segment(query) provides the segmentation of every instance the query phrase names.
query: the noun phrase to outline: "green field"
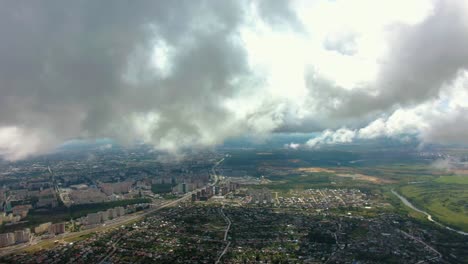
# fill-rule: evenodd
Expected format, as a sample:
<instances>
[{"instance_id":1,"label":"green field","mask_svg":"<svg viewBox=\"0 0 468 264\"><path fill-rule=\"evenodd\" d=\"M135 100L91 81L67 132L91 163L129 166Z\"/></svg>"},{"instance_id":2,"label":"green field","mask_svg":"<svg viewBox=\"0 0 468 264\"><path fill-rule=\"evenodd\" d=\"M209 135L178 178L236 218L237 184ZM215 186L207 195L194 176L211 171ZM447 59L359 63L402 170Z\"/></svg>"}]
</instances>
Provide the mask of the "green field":
<instances>
[{"instance_id":1,"label":"green field","mask_svg":"<svg viewBox=\"0 0 468 264\"><path fill-rule=\"evenodd\" d=\"M72 217L72 218L76 218L87 215L87 214L105 210L116 207L121 206L125 206L134 204L145 203L151 203L151 199L145 198L139 198L135 199L131 199L115 201L99 203L87 204L74 205L70 207L70 213Z\"/></svg>"},{"instance_id":2,"label":"green field","mask_svg":"<svg viewBox=\"0 0 468 264\"><path fill-rule=\"evenodd\" d=\"M443 184L436 181L422 184L407 185L400 188L400 192L412 202L415 206L428 212L437 220L450 226L464 231L468 231L468 190L465 186L458 184Z\"/></svg>"},{"instance_id":3,"label":"green field","mask_svg":"<svg viewBox=\"0 0 468 264\"><path fill-rule=\"evenodd\" d=\"M168 183L164 184L153 184L151 188L152 192L157 194L166 193L170 193L172 190L173 185L171 183Z\"/></svg>"},{"instance_id":4,"label":"green field","mask_svg":"<svg viewBox=\"0 0 468 264\"><path fill-rule=\"evenodd\" d=\"M316 187L325 187L330 185L330 179L328 173L315 173L317 174L303 175L297 175L277 176L269 177L267 178L273 181L269 184L265 185L260 185L263 187L267 187L275 190L279 190L304 189Z\"/></svg>"},{"instance_id":5,"label":"green field","mask_svg":"<svg viewBox=\"0 0 468 264\"><path fill-rule=\"evenodd\" d=\"M224 167L238 169L240 168L255 177L263 176L271 182L249 187L252 188L266 188L278 191L285 195L291 190L298 190L312 188L356 188L369 193L375 194L394 205L394 209L402 213L417 219L425 221L426 216L406 207L389 191L393 188L401 187L397 190L417 207L426 211L432 215L434 219L447 225L468 232L468 176L455 176L443 169L435 168L432 163L405 152L371 151L316 151L312 152L302 151L293 152L283 151L272 151L260 152L252 150L235 152L221 165ZM298 171L297 168L317 167L329 170L321 172ZM368 177L353 178L337 176L342 174L363 175Z\"/></svg>"},{"instance_id":6,"label":"green field","mask_svg":"<svg viewBox=\"0 0 468 264\"><path fill-rule=\"evenodd\" d=\"M437 179L436 178L436 182L448 184L468 184L468 176L460 176L454 175L452 176L442 176Z\"/></svg>"}]
</instances>

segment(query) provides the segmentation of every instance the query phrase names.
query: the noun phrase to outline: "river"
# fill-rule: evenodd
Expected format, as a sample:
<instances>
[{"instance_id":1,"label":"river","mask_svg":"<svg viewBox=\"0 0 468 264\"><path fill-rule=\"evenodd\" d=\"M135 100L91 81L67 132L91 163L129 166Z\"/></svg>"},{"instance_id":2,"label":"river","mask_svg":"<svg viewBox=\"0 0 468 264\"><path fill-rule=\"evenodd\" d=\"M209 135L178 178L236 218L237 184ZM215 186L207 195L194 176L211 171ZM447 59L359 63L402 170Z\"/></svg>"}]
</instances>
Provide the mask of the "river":
<instances>
[{"instance_id":1,"label":"river","mask_svg":"<svg viewBox=\"0 0 468 264\"><path fill-rule=\"evenodd\" d=\"M439 222L433 219L431 215L425 211L422 210L416 207L404 197L399 194L393 189L390 191L401 200L404 204L412 209L425 215L426 215L428 220L442 227L451 231L459 233L459 234L467 236L468 234L467 232L462 232L464 231L454 229L450 227L446 226Z\"/></svg>"}]
</instances>

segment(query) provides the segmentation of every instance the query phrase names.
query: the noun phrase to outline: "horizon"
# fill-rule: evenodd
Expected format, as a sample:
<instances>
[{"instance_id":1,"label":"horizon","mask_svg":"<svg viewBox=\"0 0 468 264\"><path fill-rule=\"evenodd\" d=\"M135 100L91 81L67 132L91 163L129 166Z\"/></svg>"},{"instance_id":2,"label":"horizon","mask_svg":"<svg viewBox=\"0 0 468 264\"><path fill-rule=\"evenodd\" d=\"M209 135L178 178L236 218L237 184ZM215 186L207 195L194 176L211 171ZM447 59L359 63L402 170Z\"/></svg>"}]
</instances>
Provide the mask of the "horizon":
<instances>
[{"instance_id":1,"label":"horizon","mask_svg":"<svg viewBox=\"0 0 468 264\"><path fill-rule=\"evenodd\" d=\"M468 0L127 0L0 0L0 263L142 264L147 263L248 263L283 264L293 263L354 264L393 263L423 264L468 264Z\"/></svg>"},{"instance_id":2,"label":"horizon","mask_svg":"<svg viewBox=\"0 0 468 264\"><path fill-rule=\"evenodd\" d=\"M141 1L129 5L124 1L98 2L84 0L74 4L51 1L32 3L17 1L4 4L0 16L0 34L6 36L0 46L0 155L6 160L17 160L49 152L69 140L111 138L123 144L144 143L162 151L175 152L189 148L212 148L239 137L265 138L274 133L321 133L300 146L311 149L324 146L378 138L405 139L405 135L413 135L423 144L464 144L468 142L466 134L468 110L468 54L465 48L468 44L468 7L464 1L449 0L385 1L379 3L367 0L343 1L227 1L220 3L198 2L169 3L165 1Z\"/></svg>"}]
</instances>

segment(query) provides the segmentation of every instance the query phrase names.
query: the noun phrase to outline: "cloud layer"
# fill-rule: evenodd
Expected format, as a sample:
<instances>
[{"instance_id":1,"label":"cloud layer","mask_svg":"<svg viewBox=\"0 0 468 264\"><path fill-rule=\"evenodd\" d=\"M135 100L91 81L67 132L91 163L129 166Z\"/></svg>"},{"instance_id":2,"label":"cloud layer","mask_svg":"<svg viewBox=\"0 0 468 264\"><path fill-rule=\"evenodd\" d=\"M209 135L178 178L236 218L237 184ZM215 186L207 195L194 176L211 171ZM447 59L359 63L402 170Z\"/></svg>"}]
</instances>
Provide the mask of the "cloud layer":
<instances>
[{"instance_id":1,"label":"cloud layer","mask_svg":"<svg viewBox=\"0 0 468 264\"><path fill-rule=\"evenodd\" d=\"M152 145L157 149L178 152L185 148L204 148L222 143L225 139L242 135L264 136L274 132L313 132L325 130L322 136L309 142L310 146L336 142L348 142L354 138L393 137L407 133L418 134L423 142L467 142L466 129L467 103L468 34L467 5L461 1L384 1L378 4L371 0L305 1L183 1L175 3L168 1L81 1L72 3L52 0L39 3L18 0L2 4L0 15L0 154L5 158L14 160L49 151L68 139L111 137L125 143L144 142Z\"/></svg>"}]
</instances>

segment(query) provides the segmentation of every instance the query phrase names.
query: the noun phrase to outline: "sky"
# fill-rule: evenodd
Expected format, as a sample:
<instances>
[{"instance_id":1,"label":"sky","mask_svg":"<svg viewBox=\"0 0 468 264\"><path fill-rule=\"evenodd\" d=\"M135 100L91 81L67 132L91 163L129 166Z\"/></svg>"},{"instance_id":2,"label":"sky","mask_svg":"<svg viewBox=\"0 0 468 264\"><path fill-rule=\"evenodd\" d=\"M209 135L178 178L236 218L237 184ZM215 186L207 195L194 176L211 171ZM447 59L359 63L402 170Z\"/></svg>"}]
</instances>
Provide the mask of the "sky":
<instances>
[{"instance_id":1,"label":"sky","mask_svg":"<svg viewBox=\"0 0 468 264\"><path fill-rule=\"evenodd\" d=\"M169 1L146 0L134 1L122 0L38 1L17 0L1 2L0 13L0 156L10 161L49 152L64 142L75 139L113 138L123 144L142 142L169 153L179 153L185 149L200 149L211 148L235 137L265 138L276 133L311 133L311 139L304 144L292 143L291 148L319 148L324 145L349 143L357 139L391 138L405 140L405 135L414 135L422 143L468 143L468 28L468 2L460 0L299 0L285 1L277 0Z\"/></svg>"}]
</instances>

